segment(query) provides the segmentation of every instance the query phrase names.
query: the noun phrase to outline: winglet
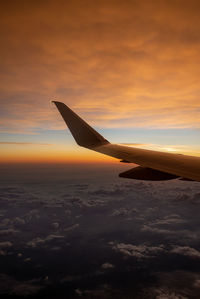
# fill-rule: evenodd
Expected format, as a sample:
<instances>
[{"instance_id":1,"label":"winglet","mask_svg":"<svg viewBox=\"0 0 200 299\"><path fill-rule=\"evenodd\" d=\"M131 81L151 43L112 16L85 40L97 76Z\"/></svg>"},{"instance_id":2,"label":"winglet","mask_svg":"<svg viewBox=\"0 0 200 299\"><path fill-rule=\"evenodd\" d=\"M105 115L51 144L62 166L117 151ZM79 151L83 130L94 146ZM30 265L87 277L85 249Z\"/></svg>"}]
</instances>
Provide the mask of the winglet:
<instances>
[{"instance_id":1,"label":"winglet","mask_svg":"<svg viewBox=\"0 0 200 299\"><path fill-rule=\"evenodd\" d=\"M107 140L91 127L82 119L69 108L64 103L56 101L52 101L56 106L63 118L78 145L88 148L91 148L109 143Z\"/></svg>"}]
</instances>

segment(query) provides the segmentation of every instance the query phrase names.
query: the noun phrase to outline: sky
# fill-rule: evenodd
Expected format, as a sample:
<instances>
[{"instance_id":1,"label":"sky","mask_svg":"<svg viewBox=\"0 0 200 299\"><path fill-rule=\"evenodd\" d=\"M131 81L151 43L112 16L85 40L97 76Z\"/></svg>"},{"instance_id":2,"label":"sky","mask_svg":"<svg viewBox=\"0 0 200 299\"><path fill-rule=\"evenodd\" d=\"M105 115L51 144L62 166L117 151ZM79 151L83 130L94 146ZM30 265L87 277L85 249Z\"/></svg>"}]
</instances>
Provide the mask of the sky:
<instances>
[{"instance_id":1,"label":"sky","mask_svg":"<svg viewBox=\"0 0 200 299\"><path fill-rule=\"evenodd\" d=\"M110 1L75 0L71 1L53 0L33 0L0 1L0 58L0 141L1 155L0 162L66 162L79 163L88 162L103 163L114 162L112 158L78 148L57 111L51 101L56 99L65 103L93 126L111 142L125 143L151 149L199 155L200 151L199 129L200 125L199 77L200 73L200 34L199 1L172 0L138 0Z\"/></svg>"}]
</instances>

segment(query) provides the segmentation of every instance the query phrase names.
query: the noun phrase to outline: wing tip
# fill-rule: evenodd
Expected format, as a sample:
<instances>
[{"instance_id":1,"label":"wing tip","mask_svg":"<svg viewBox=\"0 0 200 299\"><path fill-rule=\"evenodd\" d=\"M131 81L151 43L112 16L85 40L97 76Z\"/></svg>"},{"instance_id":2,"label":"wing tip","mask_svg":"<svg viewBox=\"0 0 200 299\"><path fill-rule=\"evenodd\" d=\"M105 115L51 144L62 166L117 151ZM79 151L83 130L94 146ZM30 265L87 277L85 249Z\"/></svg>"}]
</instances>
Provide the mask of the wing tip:
<instances>
[{"instance_id":1,"label":"wing tip","mask_svg":"<svg viewBox=\"0 0 200 299\"><path fill-rule=\"evenodd\" d=\"M66 105L62 102L61 102L54 100L51 102L54 103L64 120L71 132L78 145L88 148L96 147L102 145L109 143L106 139L91 127L72 110Z\"/></svg>"},{"instance_id":2,"label":"wing tip","mask_svg":"<svg viewBox=\"0 0 200 299\"><path fill-rule=\"evenodd\" d=\"M56 100L52 100L51 103L54 103L55 105L59 104L57 105L61 104L66 106L64 103Z\"/></svg>"}]
</instances>

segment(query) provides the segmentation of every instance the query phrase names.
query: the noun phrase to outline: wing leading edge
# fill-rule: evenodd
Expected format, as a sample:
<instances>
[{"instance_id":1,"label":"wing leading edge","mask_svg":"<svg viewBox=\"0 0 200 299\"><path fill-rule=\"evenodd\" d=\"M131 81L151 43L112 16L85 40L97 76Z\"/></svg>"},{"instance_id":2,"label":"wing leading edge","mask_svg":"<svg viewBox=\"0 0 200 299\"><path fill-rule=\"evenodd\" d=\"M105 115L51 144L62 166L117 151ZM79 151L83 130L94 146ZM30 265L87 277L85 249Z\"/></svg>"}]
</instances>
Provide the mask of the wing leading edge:
<instances>
[{"instance_id":1,"label":"wing leading edge","mask_svg":"<svg viewBox=\"0 0 200 299\"><path fill-rule=\"evenodd\" d=\"M121 160L121 162L134 163L140 165L140 166L120 174L120 177L130 178L144 180L166 180L178 178L185 180L189 180L200 181L200 157L198 157L169 153L161 152L136 148L109 143L105 138L96 131L68 107L63 102L53 101L71 132L78 145L103 154L108 155Z\"/></svg>"}]
</instances>

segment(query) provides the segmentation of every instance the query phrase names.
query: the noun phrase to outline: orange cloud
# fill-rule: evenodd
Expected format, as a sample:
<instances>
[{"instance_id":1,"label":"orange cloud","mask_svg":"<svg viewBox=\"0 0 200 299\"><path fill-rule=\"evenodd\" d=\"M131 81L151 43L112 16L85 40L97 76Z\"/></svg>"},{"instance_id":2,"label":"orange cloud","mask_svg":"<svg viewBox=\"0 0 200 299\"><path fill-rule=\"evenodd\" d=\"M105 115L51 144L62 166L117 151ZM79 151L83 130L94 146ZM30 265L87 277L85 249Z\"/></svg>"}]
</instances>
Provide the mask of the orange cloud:
<instances>
[{"instance_id":1,"label":"orange cloud","mask_svg":"<svg viewBox=\"0 0 200 299\"><path fill-rule=\"evenodd\" d=\"M2 141L4 142L0 142L0 145L37 145L35 146L42 145L46 145L44 146L49 145L50 145L52 144L42 143L37 143L23 142L8 142Z\"/></svg>"},{"instance_id":2,"label":"orange cloud","mask_svg":"<svg viewBox=\"0 0 200 299\"><path fill-rule=\"evenodd\" d=\"M55 1L51 0L38 2L39 1L23 1L1 2L1 33L0 37L1 47L1 67L0 80L1 96L0 100L1 114L1 132L23 132L34 133L41 129L57 129L66 127L54 110L49 104L49 100L56 98L64 101L93 124L103 127L152 127L173 128L200 127L199 79L200 75L200 39L199 34L200 22L198 1L175 0L171 1L154 0L134 1L104 0L100 1L86 0L65 1L61 0Z\"/></svg>"}]
</instances>

